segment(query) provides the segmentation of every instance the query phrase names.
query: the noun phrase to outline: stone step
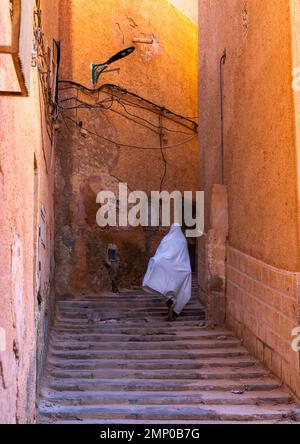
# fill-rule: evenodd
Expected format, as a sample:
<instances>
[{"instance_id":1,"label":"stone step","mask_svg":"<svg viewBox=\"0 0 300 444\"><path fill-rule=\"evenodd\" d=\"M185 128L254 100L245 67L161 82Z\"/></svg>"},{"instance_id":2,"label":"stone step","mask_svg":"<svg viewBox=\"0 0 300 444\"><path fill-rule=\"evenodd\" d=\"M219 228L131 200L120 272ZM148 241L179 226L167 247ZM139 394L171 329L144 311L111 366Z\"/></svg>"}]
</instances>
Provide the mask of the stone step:
<instances>
[{"instance_id":1,"label":"stone step","mask_svg":"<svg viewBox=\"0 0 300 444\"><path fill-rule=\"evenodd\" d=\"M133 308L132 302L139 306L149 307L153 309L165 307L166 299L162 297L156 297L152 298L147 296L140 296L138 297L130 297L126 298L122 297L112 299L108 298L104 298L97 300L85 300L63 301L57 301L56 308L59 309L87 309L100 308L104 306L109 306L110 308L114 308L120 306L126 305L130 308ZM204 307L201 306L196 298L193 298L185 307L185 309L189 309L193 307L200 310L204 310Z\"/></svg>"},{"instance_id":2,"label":"stone step","mask_svg":"<svg viewBox=\"0 0 300 444\"><path fill-rule=\"evenodd\" d=\"M145 380L157 379L172 380L178 379L187 381L188 380L194 380L227 379L256 378L269 376L269 372L260 367L244 368L220 367L222 368L189 369L188 373L181 370L173 369L153 369L149 370L125 369L96 369L92 370L72 369L49 369L48 373L50 377L54 378L69 379L109 379L116 379L120 381L124 379L130 379L134 378L138 380L144 379Z\"/></svg>"},{"instance_id":3,"label":"stone step","mask_svg":"<svg viewBox=\"0 0 300 444\"><path fill-rule=\"evenodd\" d=\"M130 420L122 418L122 419L97 420L89 419L79 419L81 418L67 420L61 419L56 419L41 415L39 419L40 424L74 425L80 424L85 425L85 424L92 425L110 425L114 424L119 425L119 424L130 425L145 425L145 421L149 425L169 425L173 424L178 425L179 421L177 420L151 420L147 419L147 421L143 420L134 419ZM275 420L237 420L235 421L231 420L225 421L227 420L180 420L180 425L185 425L183 424L192 425L196 424L199 425L231 425L238 424L253 425L257 424L272 425L276 425L280 423L282 425L290 425L296 423L288 417L280 420L273 419Z\"/></svg>"},{"instance_id":4,"label":"stone step","mask_svg":"<svg viewBox=\"0 0 300 444\"><path fill-rule=\"evenodd\" d=\"M205 327L201 321L202 328L199 323L186 326L182 325L178 328L176 322L168 323L164 322L160 327L150 327L145 321L137 323L118 322L115 320L111 320L105 324L95 326L91 325L90 327L91 331L87 331L86 334L116 333L129 334L146 334L150 335L163 334L168 334L177 335L189 333L194 334L198 332L199 334L217 336L234 336L229 330L213 329L206 326ZM57 324L55 324L55 329L52 330L51 334L59 334L64 330ZM65 332L77 335L82 335L82 331L77 331L75 327L72 332L67 331Z\"/></svg>"},{"instance_id":5,"label":"stone step","mask_svg":"<svg viewBox=\"0 0 300 444\"><path fill-rule=\"evenodd\" d=\"M56 418L66 418L75 416L81 419L142 419L146 420L151 419L167 420L175 418L179 420L242 420L246 421L253 420L280 420L288 417L290 410L287 406L274 406L272 405L264 406L242 405L244 407L232 405L228 409L228 406L217 405L201 406L193 406L183 404L179 406L170 405L158 406L159 405L135 406L130 405L122 406L117 404L105 405L95 405L91 406L85 405L81 406L73 405L52 405L40 405L40 413L45 416L51 416L55 415Z\"/></svg>"},{"instance_id":6,"label":"stone step","mask_svg":"<svg viewBox=\"0 0 300 444\"><path fill-rule=\"evenodd\" d=\"M111 312L103 310L94 310L82 312L77 312L73 311L67 312L56 311L56 318L58 321L62 319L76 321L79 323L87 320L110 319L142 319L146 317L151 317L155 320L156 319L164 319L168 312L167 308L164 309L159 311L158 310L154 311L143 309L141 315L138 310L125 310L119 309L114 312ZM203 312L196 310L192 310L183 312L180 318L186 320L197 317L197 318L203 316Z\"/></svg>"},{"instance_id":7,"label":"stone step","mask_svg":"<svg viewBox=\"0 0 300 444\"><path fill-rule=\"evenodd\" d=\"M162 341L146 341L142 339L139 341L129 341L123 338L123 340L97 341L91 341L87 343L83 343L79 341L65 341L63 342L51 341L51 350L56 351L60 350L65 351L91 351L114 350L120 350L124 351L129 350L190 350L211 349L220 348L224 349L227 348L240 347L240 341L233 339L228 339L224 341L193 339L186 340Z\"/></svg>"},{"instance_id":8,"label":"stone step","mask_svg":"<svg viewBox=\"0 0 300 444\"><path fill-rule=\"evenodd\" d=\"M180 360L176 359L146 360L139 360L103 359L81 360L77 359L71 360L48 358L48 368L75 369L88 369L112 368L119 369L123 368L128 369L135 369L139 370L144 369L168 369L172 368L189 369L196 369L222 367L226 366L240 368L251 367L255 365L257 361L247 356L228 358L211 358L195 360L185 359Z\"/></svg>"},{"instance_id":9,"label":"stone step","mask_svg":"<svg viewBox=\"0 0 300 444\"><path fill-rule=\"evenodd\" d=\"M98 307L100 308L104 305L114 307L119 305L126 304L130 307L133 307L133 303L140 305L146 306L150 306L154 309L157 307L161 306L161 307L165 306L166 299L164 297L144 295L138 294L139 295L123 296L102 297L97 299L93 298L91 299L85 298L87 299L68 300L58 301L56 306L58 309L62 308L84 307L89 309L94 307ZM204 309L198 302L197 298L192 298L186 306L185 308L189 308L191 306L197 307L199 309Z\"/></svg>"},{"instance_id":10,"label":"stone step","mask_svg":"<svg viewBox=\"0 0 300 444\"><path fill-rule=\"evenodd\" d=\"M149 311L153 313L158 312L166 311L168 307L164 303L162 304L160 303L155 306L150 302L146 304L142 304L136 301L131 301L130 303L120 302L122 303L116 301L115 303L104 303L94 304L90 306L86 305L80 305L60 306L55 307L57 312L63 314L68 314L77 313L82 314L90 312L107 311L105 310L114 311L112 310L121 311L134 311L138 312ZM185 307L183 313L194 312L205 312L204 308L200 308L198 304L192 304Z\"/></svg>"},{"instance_id":11,"label":"stone step","mask_svg":"<svg viewBox=\"0 0 300 444\"><path fill-rule=\"evenodd\" d=\"M141 307L152 309L152 310L166 308L166 299L158 297L159 298L146 298L142 297L136 298L131 297L126 299L119 298L114 300L105 299L101 299L97 301L87 301L62 302L64 303L58 302L56 306L57 310L83 310L100 309L105 306L109 307L111 309L118 307L127 306L131 309L136 307L143 308ZM192 308L199 310L204 310L204 307L200 306L197 300L192 300L185 306L185 310L188 310Z\"/></svg>"},{"instance_id":12,"label":"stone step","mask_svg":"<svg viewBox=\"0 0 300 444\"><path fill-rule=\"evenodd\" d=\"M86 391L82 392L68 391L59 392L46 389L41 389L41 394L45 402L50 402L56 405L98 405L115 403L120 404L143 405L154 404L152 405L176 404L235 405L285 404L289 404L293 402L293 397L286 392L282 390L245 392L241 394L233 393L226 391L198 392L200 391L181 391L169 393L167 392L148 392L144 391L126 392L109 392Z\"/></svg>"},{"instance_id":13,"label":"stone step","mask_svg":"<svg viewBox=\"0 0 300 444\"><path fill-rule=\"evenodd\" d=\"M55 378L50 378L48 374L44 384L50 389L60 391L109 391L107 390L128 392L137 391L146 391L159 392L163 391L167 392L172 391L200 391L198 390L209 391L221 390L230 391L262 391L278 389L282 385L274 378L262 378L228 379L203 380L199 379L193 380L189 379L185 380L176 380L152 379L148 380L128 379L117 380L109 379L89 379L75 378L71 379Z\"/></svg>"},{"instance_id":14,"label":"stone step","mask_svg":"<svg viewBox=\"0 0 300 444\"><path fill-rule=\"evenodd\" d=\"M54 357L68 360L69 359L94 359L105 358L107 359L116 358L132 360L138 360L151 359L155 360L166 359L191 359L189 360L211 357L226 357L243 356L248 355L247 350L242 347L237 347L235 348L223 348L219 349L215 348L205 349L205 348L197 350L193 349L187 350L180 350L180 354L177 350L159 350L161 351L144 349L142 354L140 350L121 350L111 349L105 350L101 349L99 352L91 351L54 350L50 348L49 353L49 357Z\"/></svg>"},{"instance_id":15,"label":"stone step","mask_svg":"<svg viewBox=\"0 0 300 444\"><path fill-rule=\"evenodd\" d=\"M153 324L156 322L165 322L167 318L167 312L163 312L160 316L156 315L150 315L146 313L142 317L137 314L126 314L122 315L119 313L114 316L107 316L99 318L93 317L95 318L76 319L76 318L56 316L55 321L64 325L72 325L80 328L82 326L87 326L91 324L97 324L97 323L114 319L127 322L132 321L136 319L140 320L143 319L147 322ZM201 315L181 315L176 321L177 325L180 325L181 323L192 322L192 321L196 322L201 320Z\"/></svg>"},{"instance_id":16,"label":"stone step","mask_svg":"<svg viewBox=\"0 0 300 444\"><path fill-rule=\"evenodd\" d=\"M56 316L51 335L45 372L40 391L39 414L38 423L72 424L84 423L105 424L122 423L126 424L231 423L291 423L290 412L295 408L290 393L281 387L281 383L253 359L239 341L225 328L210 329L204 326L205 311L194 296L180 317L174 322L166 321L167 309L162 298L145 294L141 289L117 294L108 293L77 298L67 297L57 302Z\"/></svg>"},{"instance_id":17,"label":"stone step","mask_svg":"<svg viewBox=\"0 0 300 444\"><path fill-rule=\"evenodd\" d=\"M98 331L97 333L68 333L56 332L51 334L51 340L58 343L66 341L90 342L89 341L105 342L110 339L118 341L156 341L185 340L191 340L200 339L207 340L209 339L217 341L228 339L232 341L233 337L231 333L225 332L221 334L217 332L202 331L198 328L193 331L185 330L187 331L175 331L171 332L166 329L165 331L153 331L144 329L138 331L131 329L122 329L117 332L115 328L111 328L108 332L106 328L102 328L102 331Z\"/></svg>"},{"instance_id":18,"label":"stone step","mask_svg":"<svg viewBox=\"0 0 300 444\"><path fill-rule=\"evenodd\" d=\"M141 320L134 321L119 320L110 318L105 320L99 321L96 323L76 325L76 322L70 323L72 324L61 321L62 322L55 322L55 331L58 332L67 331L65 332L80 333L86 331L90 333L94 332L98 332L100 328L104 328L106 326L110 327L113 326L120 328L145 328L146 325L150 329L174 329L174 322L167 322L166 318L159 321L154 321L149 318ZM177 331L180 324L180 329L195 328L199 329L199 326L201 326L204 319L197 319L197 321L180 321L176 320Z\"/></svg>"}]
</instances>

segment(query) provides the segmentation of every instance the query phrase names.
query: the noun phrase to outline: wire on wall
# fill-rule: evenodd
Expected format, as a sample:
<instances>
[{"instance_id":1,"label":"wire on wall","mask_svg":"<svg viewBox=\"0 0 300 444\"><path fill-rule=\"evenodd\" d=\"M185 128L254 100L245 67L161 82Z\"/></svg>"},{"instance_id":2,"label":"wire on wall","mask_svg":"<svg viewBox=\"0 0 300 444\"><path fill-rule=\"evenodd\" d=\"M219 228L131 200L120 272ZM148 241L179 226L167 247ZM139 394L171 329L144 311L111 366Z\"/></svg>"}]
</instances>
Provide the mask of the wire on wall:
<instances>
[{"instance_id":1,"label":"wire on wall","mask_svg":"<svg viewBox=\"0 0 300 444\"><path fill-rule=\"evenodd\" d=\"M119 148L129 148L143 150L160 150L164 166L164 170L161 180L163 184L167 171L167 164L165 156L165 150L180 147L185 145L197 137L198 124L194 121L171 111L166 108L127 90L117 85L111 84L106 84L102 85L98 88L92 89L71 80L59 80L61 97L57 105L57 109L63 117L64 122L68 121L80 128L79 129L81 133L99 138L114 145ZM88 128L79 117L79 110L85 110L105 111L115 113L130 121L147 129L153 132L159 136L159 146L144 146L121 142L113 140L101 135L95 131ZM180 141L168 145L164 145L164 136L163 132L182 134L189 136ZM147 112L154 115L158 115L159 119L158 125L144 116L140 115L136 112L131 111L131 108L144 113ZM176 129L163 124L163 118L177 125ZM72 92L68 96L68 91Z\"/></svg>"},{"instance_id":2,"label":"wire on wall","mask_svg":"<svg viewBox=\"0 0 300 444\"><path fill-rule=\"evenodd\" d=\"M63 116L65 117L63 118L68 120L74 124L80 129L85 131L89 134L113 144L120 148L128 148L144 150L157 150L161 151L161 146L149 147L134 145L123 143L121 143L115 140L110 139L95 132L90 130L86 127L84 127L81 121L79 122L75 122L77 121L68 116ZM197 137L196 133L188 138L180 142L169 145L166 145L162 148L167 149L176 148L186 144L191 141L197 138Z\"/></svg>"},{"instance_id":3,"label":"wire on wall","mask_svg":"<svg viewBox=\"0 0 300 444\"><path fill-rule=\"evenodd\" d=\"M74 88L81 90L84 93L90 96L93 96L101 92L121 98L124 100L124 95L128 103L129 99L135 100L134 101L133 105L138 106L142 109L162 115L166 118L173 121L178 123L182 126L184 126L190 130L197 132L198 128L198 124L191 119L171 111L163 106L157 104L135 93L131 92L126 89L114 84L107 83L100 86L99 88L91 89L79 83L69 80L60 80L59 83L61 85L67 85L60 90L65 91Z\"/></svg>"},{"instance_id":4,"label":"wire on wall","mask_svg":"<svg viewBox=\"0 0 300 444\"><path fill-rule=\"evenodd\" d=\"M37 0L35 2L34 15L33 38L32 63L32 67L37 67L39 75L40 84L43 100L43 112L45 116L45 125L48 136L52 145L53 141L53 130L54 124L58 117L59 85L59 69L61 56L60 45L60 41L53 40L51 48L46 46L44 35L42 28L42 18L41 1Z\"/></svg>"}]
</instances>

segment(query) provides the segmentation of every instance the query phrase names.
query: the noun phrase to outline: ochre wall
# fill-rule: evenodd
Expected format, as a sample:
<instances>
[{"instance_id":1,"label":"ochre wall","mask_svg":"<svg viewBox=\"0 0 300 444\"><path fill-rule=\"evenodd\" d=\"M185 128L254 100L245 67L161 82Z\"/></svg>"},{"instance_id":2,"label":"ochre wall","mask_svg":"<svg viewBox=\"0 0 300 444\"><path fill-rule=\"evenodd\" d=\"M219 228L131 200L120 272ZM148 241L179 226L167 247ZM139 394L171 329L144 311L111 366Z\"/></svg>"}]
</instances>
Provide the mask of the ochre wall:
<instances>
[{"instance_id":1,"label":"ochre wall","mask_svg":"<svg viewBox=\"0 0 300 444\"><path fill-rule=\"evenodd\" d=\"M297 80L298 89L293 87L293 94L295 115L296 137L297 168L298 190L298 222L300 228L300 105L299 82L300 52L299 53L300 38L300 3L296 0L289 0L290 10L292 42L292 55L293 77L293 85L295 78L294 76L295 72L295 67L298 75Z\"/></svg>"},{"instance_id":2,"label":"ochre wall","mask_svg":"<svg viewBox=\"0 0 300 444\"><path fill-rule=\"evenodd\" d=\"M216 1L200 1L200 95L200 123L201 147L205 157L205 185L207 201L206 215L208 219L211 185L220 181L220 104L219 81L219 60L225 47L228 53L224 70L225 180L229 195L230 245L272 265L295 271L299 268L299 241L298 237L296 161L293 100L291 85L291 41L289 3L279 0L271 2L227 0L221 3Z\"/></svg>"},{"instance_id":3,"label":"ochre wall","mask_svg":"<svg viewBox=\"0 0 300 444\"><path fill-rule=\"evenodd\" d=\"M224 67L224 143L225 185L228 193L229 235L227 250L227 306L226 313L227 323L243 341L250 350L299 395L300 394L299 357L292 349L292 330L299 325L299 241L298 178L294 104L292 86L292 70L291 15L288 2L280 0L271 1L245 0L204 1L200 2L200 141L202 166L201 181L206 193L206 231L210 229L211 190L214 183L220 183L221 150L220 99L220 59L226 47L227 57ZM202 245L199 264L205 264L205 250Z\"/></svg>"},{"instance_id":4,"label":"ochre wall","mask_svg":"<svg viewBox=\"0 0 300 444\"><path fill-rule=\"evenodd\" d=\"M30 423L35 420L36 383L37 365L41 365L45 344L45 338L50 312L51 275L50 270L51 257L53 257L53 165L53 154L45 129L41 130L41 121L39 87L37 69L31 68L31 95L27 98L0 97L0 191L1 197L0 228L0 298L1 302L0 319L0 328L6 331L6 350L0 352L0 423ZM37 300L37 287L35 283L35 275L38 221L41 205L45 206L47 221L47 247L45 251L41 250L40 305ZM47 40L52 48L52 38L58 36L57 3L44 1L42 5L44 20L50 20L52 24L46 35ZM34 166L34 154L38 171L38 177L35 181ZM48 166L47 174L42 147L43 143Z\"/></svg>"},{"instance_id":5,"label":"ochre wall","mask_svg":"<svg viewBox=\"0 0 300 444\"><path fill-rule=\"evenodd\" d=\"M114 241L120 249L122 266L120 286L139 285L149 257L163 233L151 233L139 228L124 230L101 230L96 224L96 212L99 207L96 203L96 194L103 189L117 190L119 181L127 182L131 190L159 190L164 167L160 150L141 150L119 147L89 134L83 137L70 120L61 120L61 129L59 133L56 182L56 229L57 289L59 293L90 291L98 292L109 287L109 278L104 263L105 250L109 242ZM132 45L132 38L153 38L153 44L137 43L135 52L127 58L114 64L112 68L120 68L119 72L105 73L99 83L114 83L184 116L197 117L197 26L167 1L158 0L94 2L81 0L74 2L63 0L61 4L60 25L62 52L61 78L76 81L92 88L90 64L104 61L119 50ZM123 117L112 110L93 110L63 111L64 117L83 122L83 126L102 136L124 143L146 147L159 147L160 139L158 131L159 116L128 107L128 111L150 121L150 130L128 119L129 115L114 101L113 109L128 116ZM193 140L182 147L166 150L167 172L163 185L165 190L198 190L198 152L197 141ZM165 144L173 144L189 138L191 134L187 129L164 118L162 124L170 129L166 134ZM63 92L62 98L77 92L71 90ZM100 99L110 97L101 93Z\"/></svg>"}]
</instances>

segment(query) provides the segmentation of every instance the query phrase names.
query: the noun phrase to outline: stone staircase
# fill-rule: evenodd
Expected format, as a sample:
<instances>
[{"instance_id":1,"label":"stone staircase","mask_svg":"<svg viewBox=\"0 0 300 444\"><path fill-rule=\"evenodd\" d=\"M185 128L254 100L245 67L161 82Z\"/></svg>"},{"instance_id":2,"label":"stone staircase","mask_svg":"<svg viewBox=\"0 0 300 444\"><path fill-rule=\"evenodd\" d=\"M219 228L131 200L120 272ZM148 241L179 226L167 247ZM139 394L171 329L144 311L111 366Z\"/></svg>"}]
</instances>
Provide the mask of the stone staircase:
<instances>
[{"instance_id":1,"label":"stone staircase","mask_svg":"<svg viewBox=\"0 0 300 444\"><path fill-rule=\"evenodd\" d=\"M109 293L97 297L67 298L57 301L56 320L52 331L45 374L41 385L38 422L63 424L74 423L137 423L211 423L262 422L266 423L291 422L291 412L294 406L292 397L266 369L255 361L237 339L227 330L222 328L210 329L203 327L204 313L196 297L197 289L194 283L194 296L179 319L172 323L166 321L167 310L163 300L154 296L144 294L142 290L124 291L117 295Z\"/></svg>"}]
</instances>

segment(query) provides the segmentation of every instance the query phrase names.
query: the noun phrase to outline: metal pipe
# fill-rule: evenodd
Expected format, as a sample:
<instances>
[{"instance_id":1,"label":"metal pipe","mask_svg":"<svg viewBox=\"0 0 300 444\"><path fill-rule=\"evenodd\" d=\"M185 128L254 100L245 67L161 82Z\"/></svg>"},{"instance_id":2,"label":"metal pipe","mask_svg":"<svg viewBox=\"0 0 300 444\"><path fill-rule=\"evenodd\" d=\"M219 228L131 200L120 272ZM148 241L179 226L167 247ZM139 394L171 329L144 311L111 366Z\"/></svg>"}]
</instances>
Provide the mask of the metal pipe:
<instances>
[{"instance_id":1,"label":"metal pipe","mask_svg":"<svg viewBox=\"0 0 300 444\"><path fill-rule=\"evenodd\" d=\"M221 119L221 183L223 186L225 181L224 164L224 95L223 97L224 89L224 68L223 70L227 57L226 50L225 48L221 58L220 59L220 97Z\"/></svg>"}]
</instances>

